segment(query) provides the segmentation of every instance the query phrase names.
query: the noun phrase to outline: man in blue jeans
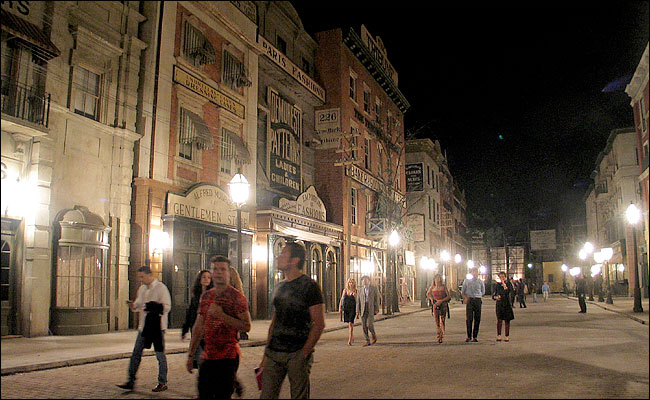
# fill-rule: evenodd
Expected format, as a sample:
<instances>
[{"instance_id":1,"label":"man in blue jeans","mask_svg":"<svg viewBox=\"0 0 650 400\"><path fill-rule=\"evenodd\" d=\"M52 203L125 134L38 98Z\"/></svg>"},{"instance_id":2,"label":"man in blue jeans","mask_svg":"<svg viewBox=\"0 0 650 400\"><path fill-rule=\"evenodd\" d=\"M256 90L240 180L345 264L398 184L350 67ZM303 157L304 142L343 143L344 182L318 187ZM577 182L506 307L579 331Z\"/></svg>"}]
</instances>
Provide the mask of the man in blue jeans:
<instances>
[{"instance_id":1,"label":"man in blue jeans","mask_svg":"<svg viewBox=\"0 0 650 400\"><path fill-rule=\"evenodd\" d=\"M466 342L478 342L477 338L481 319L482 298L485 293L485 286L483 281L478 278L477 269L471 269L470 271L471 277L467 277L463 282L461 291L466 307L466 315L467 335Z\"/></svg>"},{"instance_id":2,"label":"man in blue jeans","mask_svg":"<svg viewBox=\"0 0 650 400\"><path fill-rule=\"evenodd\" d=\"M158 378L158 385L151 391L156 392L167 390L167 362L164 350L164 335L168 322L168 314L171 308L171 298L167 287L155 278L149 266L142 266L137 271L138 280L142 283L137 293L136 301L126 301L131 311L140 313L139 318L138 334L130 360L128 371L128 379L126 383L117 386L123 389L132 390L136 379L136 374L140 364L144 348L149 348L153 342L155 352L159 367ZM145 318L149 321L155 321L156 326L147 325L145 330ZM162 313L158 327L157 315L148 315Z\"/></svg>"}]
</instances>

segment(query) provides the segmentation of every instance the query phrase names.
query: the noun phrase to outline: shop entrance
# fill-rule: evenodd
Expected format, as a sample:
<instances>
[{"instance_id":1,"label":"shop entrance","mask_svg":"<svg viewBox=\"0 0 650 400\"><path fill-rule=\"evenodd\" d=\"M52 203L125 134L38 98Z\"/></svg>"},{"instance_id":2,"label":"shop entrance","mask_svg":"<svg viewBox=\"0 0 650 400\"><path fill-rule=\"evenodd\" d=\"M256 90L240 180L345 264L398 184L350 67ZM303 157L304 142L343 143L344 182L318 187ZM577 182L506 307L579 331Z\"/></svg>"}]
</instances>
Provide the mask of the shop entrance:
<instances>
[{"instance_id":1,"label":"shop entrance","mask_svg":"<svg viewBox=\"0 0 650 400\"><path fill-rule=\"evenodd\" d=\"M0 245L1 256L0 261L0 289L1 311L1 336L18 334L17 324L16 289L17 285L16 280L16 264L15 260L16 250L15 230L19 221L7 220L2 218L2 231Z\"/></svg>"}]
</instances>

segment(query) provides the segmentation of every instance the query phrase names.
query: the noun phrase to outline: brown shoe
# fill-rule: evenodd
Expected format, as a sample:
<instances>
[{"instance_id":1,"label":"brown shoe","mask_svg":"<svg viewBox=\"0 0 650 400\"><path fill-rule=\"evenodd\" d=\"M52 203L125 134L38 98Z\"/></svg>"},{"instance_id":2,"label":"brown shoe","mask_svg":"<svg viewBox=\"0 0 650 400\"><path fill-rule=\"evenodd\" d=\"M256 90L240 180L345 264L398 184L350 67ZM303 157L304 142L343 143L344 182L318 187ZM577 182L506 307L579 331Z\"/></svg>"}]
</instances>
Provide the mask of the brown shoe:
<instances>
[{"instance_id":1,"label":"brown shoe","mask_svg":"<svg viewBox=\"0 0 650 400\"><path fill-rule=\"evenodd\" d=\"M159 384L154 388L153 387L152 392L160 392L164 391L168 389L167 385Z\"/></svg>"},{"instance_id":2,"label":"brown shoe","mask_svg":"<svg viewBox=\"0 0 650 400\"><path fill-rule=\"evenodd\" d=\"M377 342L377 338L375 337L373 337L371 343L371 344L375 344Z\"/></svg>"},{"instance_id":3,"label":"brown shoe","mask_svg":"<svg viewBox=\"0 0 650 400\"><path fill-rule=\"evenodd\" d=\"M370 342L366 342L363 346L364 347L369 346L372 344Z\"/></svg>"}]
</instances>

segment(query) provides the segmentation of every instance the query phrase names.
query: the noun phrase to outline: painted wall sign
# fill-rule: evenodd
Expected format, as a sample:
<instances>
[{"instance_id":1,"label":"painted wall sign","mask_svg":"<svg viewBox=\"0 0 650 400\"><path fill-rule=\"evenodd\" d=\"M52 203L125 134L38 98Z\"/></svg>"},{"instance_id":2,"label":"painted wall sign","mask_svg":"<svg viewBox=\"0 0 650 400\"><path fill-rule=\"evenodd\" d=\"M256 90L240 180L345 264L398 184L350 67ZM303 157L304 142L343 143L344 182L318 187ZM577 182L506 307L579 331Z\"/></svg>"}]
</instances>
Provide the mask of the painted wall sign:
<instances>
[{"instance_id":1,"label":"painted wall sign","mask_svg":"<svg viewBox=\"0 0 650 400\"><path fill-rule=\"evenodd\" d=\"M406 191L409 192L419 191L423 191L424 186L423 171L423 163L411 163L405 165L406 179Z\"/></svg>"},{"instance_id":2,"label":"painted wall sign","mask_svg":"<svg viewBox=\"0 0 650 400\"><path fill-rule=\"evenodd\" d=\"M239 103L215 88L205 83L200 79L192 75L175 65L174 68L173 78L174 82L178 83L199 94L215 104L229 111L242 119L245 118L245 106Z\"/></svg>"},{"instance_id":3,"label":"painted wall sign","mask_svg":"<svg viewBox=\"0 0 650 400\"><path fill-rule=\"evenodd\" d=\"M224 190L213 184L199 184L189 189L185 195L169 192L167 196L167 214L186 217L212 223L237 227L237 218L236 207L232 202L229 195ZM249 212L242 212L242 228L248 228L249 222Z\"/></svg>"},{"instance_id":4,"label":"painted wall sign","mask_svg":"<svg viewBox=\"0 0 650 400\"><path fill-rule=\"evenodd\" d=\"M262 48L263 53L277 65L299 82L320 100L325 103L325 90L319 85L306 73L299 68L282 53L262 36L258 34L258 41Z\"/></svg>"},{"instance_id":5,"label":"painted wall sign","mask_svg":"<svg viewBox=\"0 0 650 400\"><path fill-rule=\"evenodd\" d=\"M283 198L279 200L279 208L285 210L317 219L322 221L326 221L326 209L324 204L318 195L314 186L311 186L299 196L296 201L289 200Z\"/></svg>"},{"instance_id":6,"label":"painted wall sign","mask_svg":"<svg viewBox=\"0 0 650 400\"><path fill-rule=\"evenodd\" d=\"M385 73L397 86L398 82L398 76L393 66L388 60L387 53L382 41L378 36L376 39L370 34L365 26L361 24L361 39Z\"/></svg>"},{"instance_id":7,"label":"painted wall sign","mask_svg":"<svg viewBox=\"0 0 650 400\"><path fill-rule=\"evenodd\" d=\"M342 132L340 116L340 108L331 108L333 109L319 110L315 110L315 128L317 136L321 143L320 145L315 146L315 148L322 149L327 149L338 148L340 143L340 136Z\"/></svg>"},{"instance_id":8,"label":"painted wall sign","mask_svg":"<svg viewBox=\"0 0 650 400\"><path fill-rule=\"evenodd\" d=\"M268 87L267 103L270 110L269 125L267 129L267 150L268 169L270 188L293 197L298 196L302 191L301 183L302 149L302 111L296 106L283 99L278 92Z\"/></svg>"},{"instance_id":9,"label":"painted wall sign","mask_svg":"<svg viewBox=\"0 0 650 400\"><path fill-rule=\"evenodd\" d=\"M534 230L530 231L530 238L531 250L549 250L556 249L556 236L554 228L549 230Z\"/></svg>"},{"instance_id":10,"label":"painted wall sign","mask_svg":"<svg viewBox=\"0 0 650 400\"><path fill-rule=\"evenodd\" d=\"M406 216L406 225L412 230L413 240L417 242L421 242L425 241L425 221L424 214L417 213L413 213Z\"/></svg>"}]
</instances>

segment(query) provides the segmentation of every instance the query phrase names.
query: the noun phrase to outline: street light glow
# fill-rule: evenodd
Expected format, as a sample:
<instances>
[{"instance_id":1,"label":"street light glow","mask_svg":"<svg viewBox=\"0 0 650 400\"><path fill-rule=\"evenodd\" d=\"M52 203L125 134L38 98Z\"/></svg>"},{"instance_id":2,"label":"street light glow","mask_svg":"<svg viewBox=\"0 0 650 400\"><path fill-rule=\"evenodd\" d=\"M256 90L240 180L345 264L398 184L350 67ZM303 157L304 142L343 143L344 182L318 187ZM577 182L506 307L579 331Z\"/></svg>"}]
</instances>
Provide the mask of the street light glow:
<instances>
[{"instance_id":1,"label":"street light glow","mask_svg":"<svg viewBox=\"0 0 650 400\"><path fill-rule=\"evenodd\" d=\"M602 264L595 264L591 266L590 270L592 274L592 276L596 275L600 273L602 268Z\"/></svg>"},{"instance_id":2,"label":"street light glow","mask_svg":"<svg viewBox=\"0 0 650 400\"><path fill-rule=\"evenodd\" d=\"M566 264L562 264L561 268L562 272L566 273L568 270L568 266Z\"/></svg>"},{"instance_id":3,"label":"street light glow","mask_svg":"<svg viewBox=\"0 0 650 400\"><path fill-rule=\"evenodd\" d=\"M484 274L488 271L487 270L486 266L482 265L479 268L479 269L480 274Z\"/></svg>"},{"instance_id":4,"label":"street light glow","mask_svg":"<svg viewBox=\"0 0 650 400\"><path fill-rule=\"evenodd\" d=\"M584 261L587 257L587 253L585 249L584 248L580 250L578 254L579 258Z\"/></svg>"},{"instance_id":5,"label":"street light glow","mask_svg":"<svg viewBox=\"0 0 650 400\"><path fill-rule=\"evenodd\" d=\"M589 254L593 252L594 248L593 244L589 243L591 242L586 242L584 245L583 249L585 250L587 254Z\"/></svg>"},{"instance_id":6,"label":"street light glow","mask_svg":"<svg viewBox=\"0 0 650 400\"><path fill-rule=\"evenodd\" d=\"M249 197L250 189L250 185L244 175L239 172L234 175L230 182L228 183L231 199L239 208L246 203Z\"/></svg>"},{"instance_id":7,"label":"street light glow","mask_svg":"<svg viewBox=\"0 0 650 400\"><path fill-rule=\"evenodd\" d=\"M570 274L570 275L575 277L579 275L581 271L580 268L581 267L574 267L569 270Z\"/></svg>"},{"instance_id":8,"label":"street light glow","mask_svg":"<svg viewBox=\"0 0 650 400\"><path fill-rule=\"evenodd\" d=\"M455 262L457 263L461 263L462 261L462 256L460 254L456 254L454 257Z\"/></svg>"},{"instance_id":9,"label":"street light glow","mask_svg":"<svg viewBox=\"0 0 650 400\"><path fill-rule=\"evenodd\" d=\"M533 264L532 263L528 263L528 268L531 269L533 268Z\"/></svg>"},{"instance_id":10,"label":"street light glow","mask_svg":"<svg viewBox=\"0 0 650 400\"><path fill-rule=\"evenodd\" d=\"M610 247L606 248L602 248L601 250L601 254L604 260L604 261L608 261L612 258L613 254L613 249Z\"/></svg>"},{"instance_id":11,"label":"street light glow","mask_svg":"<svg viewBox=\"0 0 650 400\"><path fill-rule=\"evenodd\" d=\"M625 214L627 220L629 224L634 225L640 221L641 217L641 213L639 209L632 203L631 203L626 210Z\"/></svg>"},{"instance_id":12,"label":"street light glow","mask_svg":"<svg viewBox=\"0 0 650 400\"><path fill-rule=\"evenodd\" d=\"M472 280L473 279L473 275L471 273L467 273L466 275L466 279L468 280Z\"/></svg>"},{"instance_id":13,"label":"street light glow","mask_svg":"<svg viewBox=\"0 0 650 400\"><path fill-rule=\"evenodd\" d=\"M399 244L401 239L400 238L399 233L395 230L393 230L390 235L388 240L390 245L394 247L395 247Z\"/></svg>"},{"instance_id":14,"label":"street light glow","mask_svg":"<svg viewBox=\"0 0 650 400\"><path fill-rule=\"evenodd\" d=\"M471 269L475 267L473 260L468 260L467 262L467 266L470 270Z\"/></svg>"},{"instance_id":15,"label":"street light glow","mask_svg":"<svg viewBox=\"0 0 650 400\"><path fill-rule=\"evenodd\" d=\"M594 261L599 264L603 263L605 259L603 253L600 251L596 252L594 252L593 255Z\"/></svg>"},{"instance_id":16,"label":"street light glow","mask_svg":"<svg viewBox=\"0 0 650 400\"><path fill-rule=\"evenodd\" d=\"M441 261L446 262L450 260L451 258L450 254L447 250L443 250L440 254Z\"/></svg>"}]
</instances>

